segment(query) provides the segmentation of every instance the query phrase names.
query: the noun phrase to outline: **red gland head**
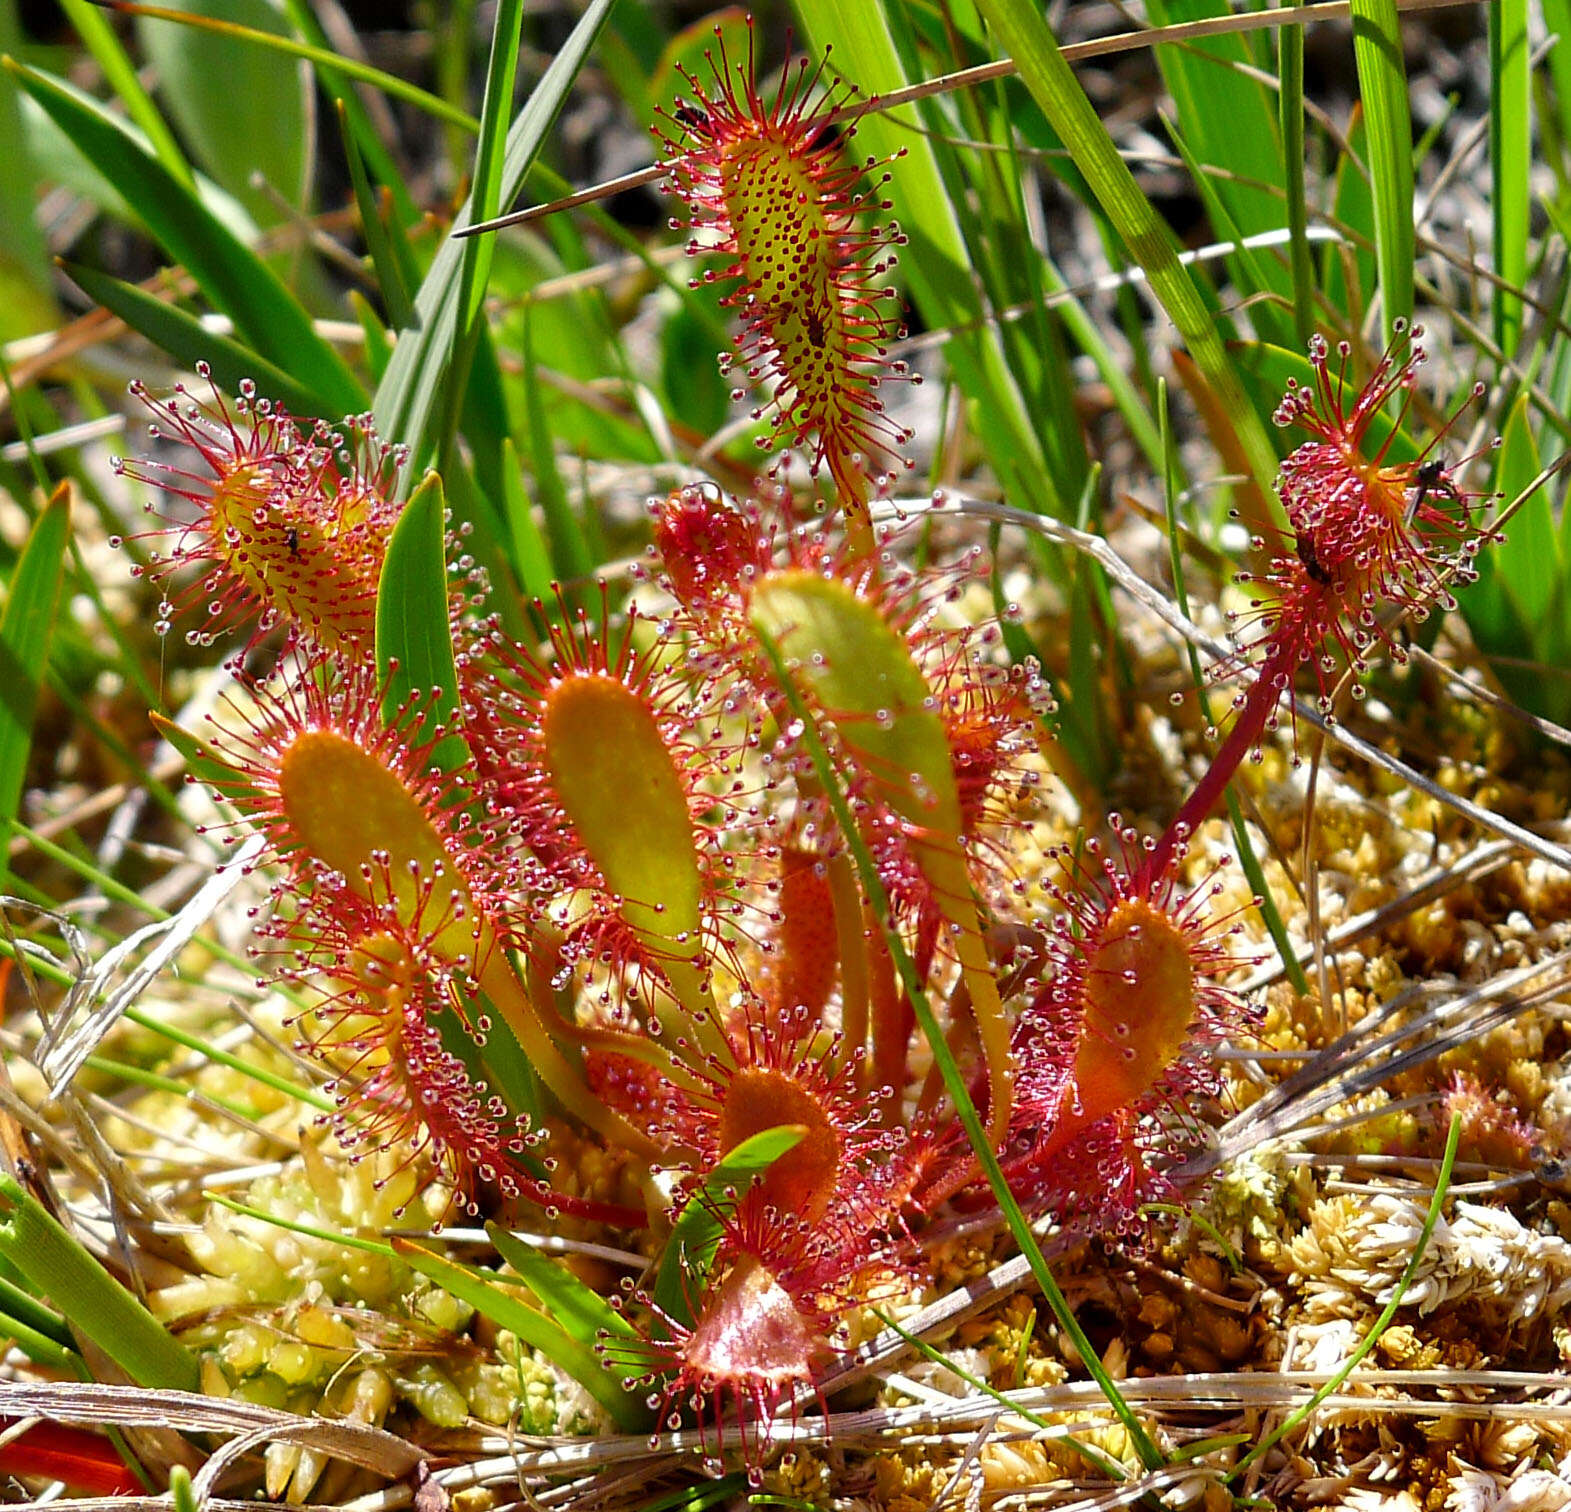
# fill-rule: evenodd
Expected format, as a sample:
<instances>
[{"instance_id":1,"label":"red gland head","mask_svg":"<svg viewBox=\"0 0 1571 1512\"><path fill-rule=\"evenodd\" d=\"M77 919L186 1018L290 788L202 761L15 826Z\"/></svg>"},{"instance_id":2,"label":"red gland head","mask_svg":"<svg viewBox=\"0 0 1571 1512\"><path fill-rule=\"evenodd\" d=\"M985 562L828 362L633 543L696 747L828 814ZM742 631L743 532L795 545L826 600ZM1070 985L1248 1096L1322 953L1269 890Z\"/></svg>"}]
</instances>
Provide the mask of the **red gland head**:
<instances>
[{"instance_id":1,"label":"red gland head","mask_svg":"<svg viewBox=\"0 0 1571 1512\"><path fill-rule=\"evenodd\" d=\"M727 499L719 490L708 484L692 484L673 491L655 506L654 543L670 591L685 610L701 623L722 612L739 610L754 579L769 566L770 541L753 504Z\"/></svg>"}]
</instances>

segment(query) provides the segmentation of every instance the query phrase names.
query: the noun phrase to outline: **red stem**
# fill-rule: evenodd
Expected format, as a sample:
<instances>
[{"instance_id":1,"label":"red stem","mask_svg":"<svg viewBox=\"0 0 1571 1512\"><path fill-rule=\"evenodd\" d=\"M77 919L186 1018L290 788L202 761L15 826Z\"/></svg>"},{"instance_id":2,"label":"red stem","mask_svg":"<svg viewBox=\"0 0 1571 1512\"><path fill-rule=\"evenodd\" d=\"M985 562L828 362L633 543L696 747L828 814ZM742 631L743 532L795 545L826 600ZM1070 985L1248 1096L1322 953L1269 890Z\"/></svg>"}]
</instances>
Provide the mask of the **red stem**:
<instances>
[{"instance_id":1,"label":"red stem","mask_svg":"<svg viewBox=\"0 0 1571 1512\"><path fill-rule=\"evenodd\" d=\"M1276 644L1269 653L1226 738L1206 772L1144 860L1141 872L1143 884L1152 885L1181 858L1184 845L1217 805L1248 751L1257 745L1284 692L1290 688L1292 672L1302 660L1297 645Z\"/></svg>"}]
</instances>

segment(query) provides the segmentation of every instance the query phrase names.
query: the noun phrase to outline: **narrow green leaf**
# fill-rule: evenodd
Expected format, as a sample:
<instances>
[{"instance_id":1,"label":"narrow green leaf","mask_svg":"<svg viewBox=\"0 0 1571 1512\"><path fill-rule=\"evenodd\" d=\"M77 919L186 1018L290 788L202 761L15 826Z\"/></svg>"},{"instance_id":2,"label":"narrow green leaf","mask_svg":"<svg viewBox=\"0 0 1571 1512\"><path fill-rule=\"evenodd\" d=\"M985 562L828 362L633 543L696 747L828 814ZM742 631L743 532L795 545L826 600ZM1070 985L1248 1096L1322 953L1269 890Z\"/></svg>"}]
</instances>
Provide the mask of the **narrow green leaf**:
<instances>
[{"instance_id":1,"label":"narrow green leaf","mask_svg":"<svg viewBox=\"0 0 1571 1512\"><path fill-rule=\"evenodd\" d=\"M578 1342L592 1346L604 1336L626 1339L639 1339L638 1331L598 1292L580 1280L562 1265L543 1255L496 1222L486 1222L486 1232L503 1260L511 1265L553 1319Z\"/></svg>"},{"instance_id":2,"label":"narrow green leaf","mask_svg":"<svg viewBox=\"0 0 1571 1512\"><path fill-rule=\"evenodd\" d=\"M447 723L457 709L458 686L449 619L445 554L445 504L441 478L433 473L424 478L402 513L390 539L378 590L376 617L376 656L383 683L384 712L389 719L413 695L422 695L421 717L429 723ZM467 754L462 738L455 731L438 743L431 759L445 771L463 763Z\"/></svg>"},{"instance_id":3,"label":"narrow green leaf","mask_svg":"<svg viewBox=\"0 0 1571 1512\"><path fill-rule=\"evenodd\" d=\"M348 130L373 177L388 189L394 201L398 223L410 226L420 217L397 164L383 142L363 102L351 86L349 71L333 52L309 0L282 0L284 12L299 37L316 54L300 53L311 62L323 93L346 115ZM388 82L401 85L402 81L386 76Z\"/></svg>"},{"instance_id":4,"label":"narrow green leaf","mask_svg":"<svg viewBox=\"0 0 1571 1512\"><path fill-rule=\"evenodd\" d=\"M784 1125L760 1131L740 1142L720 1159L677 1218L658 1262L652 1297L656 1305L681 1324L692 1324L690 1298L700 1295L722 1233L720 1215L734 1207L737 1196L746 1192L754 1178L762 1174L806 1135L805 1125Z\"/></svg>"},{"instance_id":5,"label":"narrow green leaf","mask_svg":"<svg viewBox=\"0 0 1571 1512\"><path fill-rule=\"evenodd\" d=\"M90 107L56 79L8 59L5 65L85 157L133 206L168 254L188 270L212 305L232 317L237 329L261 355L294 374L304 387L330 400L325 416L336 419L364 408L365 394L343 360L314 330L309 315L271 269L208 210L201 200L134 139L120 123L100 107Z\"/></svg>"},{"instance_id":6,"label":"narrow green leaf","mask_svg":"<svg viewBox=\"0 0 1571 1512\"><path fill-rule=\"evenodd\" d=\"M30 748L34 716L63 584L69 536L72 495L70 483L62 483L35 523L13 571L0 621L0 822L6 835L17 812ZM6 877L6 868L0 864L0 878Z\"/></svg>"},{"instance_id":7,"label":"narrow green leaf","mask_svg":"<svg viewBox=\"0 0 1571 1512\"><path fill-rule=\"evenodd\" d=\"M389 441L406 443L417 454L425 443L433 411L449 379L445 358L452 352L461 309L462 242L451 237L440 248L416 297L414 324L403 331L375 396L374 410L380 434ZM503 206L516 199L545 138L615 1L592 0L562 48L558 51L509 132L496 200ZM455 230L476 220L473 201L458 215Z\"/></svg>"},{"instance_id":8,"label":"narrow green leaf","mask_svg":"<svg viewBox=\"0 0 1571 1512\"><path fill-rule=\"evenodd\" d=\"M259 393L280 403L297 415L323 415L332 399L299 383L292 375L230 337L218 335L189 313L149 292L94 269L61 260L60 267L86 294L183 365L194 368L198 361L209 362L215 384L229 392L237 392L242 379L254 379Z\"/></svg>"},{"instance_id":9,"label":"narrow green leaf","mask_svg":"<svg viewBox=\"0 0 1571 1512\"><path fill-rule=\"evenodd\" d=\"M1553 83L1557 135L1561 145L1561 162L1557 170L1563 177L1570 170L1564 160L1568 144L1571 144L1571 0L1542 0L1542 13L1546 30L1557 38L1548 57L1549 70Z\"/></svg>"},{"instance_id":10,"label":"narrow green leaf","mask_svg":"<svg viewBox=\"0 0 1571 1512\"><path fill-rule=\"evenodd\" d=\"M1276 455L1259 414L1250 406L1208 309L1180 258L1172 232L1144 196L1056 43L1035 0L978 0L978 6L1009 56L1013 58L1028 89L1056 131L1136 262L1145 270L1151 286L1220 402L1233 414L1238 434L1257 484L1269 493L1276 471Z\"/></svg>"},{"instance_id":11,"label":"narrow green leaf","mask_svg":"<svg viewBox=\"0 0 1571 1512\"><path fill-rule=\"evenodd\" d=\"M198 1390L198 1362L59 1222L9 1174L0 1173L0 1253L34 1290L50 1298L80 1334L109 1356L141 1387L192 1391Z\"/></svg>"},{"instance_id":12,"label":"narrow green leaf","mask_svg":"<svg viewBox=\"0 0 1571 1512\"><path fill-rule=\"evenodd\" d=\"M1313 264L1307 238L1307 217L1303 94L1304 84L1304 37L1303 26L1281 26L1278 35L1279 116L1283 178L1290 239L1290 265L1295 333L1300 347L1305 347L1315 329Z\"/></svg>"},{"instance_id":13,"label":"narrow green leaf","mask_svg":"<svg viewBox=\"0 0 1571 1512\"><path fill-rule=\"evenodd\" d=\"M360 216L362 234L378 281L378 287L390 322L396 329L407 325L413 313L410 292L405 282L402 262L395 254L387 223L383 219L374 189L368 177L352 127L346 102L340 98L335 103L352 186Z\"/></svg>"},{"instance_id":14,"label":"narrow green leaf","mask_svg":"<svg viewBox=\"0 0 1571 1512\"><path fill-rule=\"evenodd\" d=\"M1372 1350L1391 1323L1418 1274L1442 1212L1451 1183L1462 1129L1462 1114L1452 1115L1447 1139L1429 1208L1409 1260L1386 1305L1370 1330L1341 1367L1304 1402L1250 1449L1234 1467L1231 1475L1236 1478L1267 1454L1272 1447L1306 1421L1322 1402L1337 1392Z\"/></svg>"},{"instance_id":15,"label":"narrow green leaf","mask_svg":"<svg viewBox=\"0 0 1571 1512\"><path fill-rule=\"evenodd\" d=\"M394 1251L419 1272L471 1306L496 1325L511 1332L531 1348L538 1349L572 1377L604 1407L624 1432L647 1430L650 1414L642 1401L633 1396L591 1346L578 1341L557 1324L502 1286L495 1275L448 1260L427 1247L402 1237L392 1239Z\"/></svg>"},{"instance_id":16,"label":"narrow green leaf","mask_svg":"<svg viewBox=\"0 0 1571 1512\"><path fill-rule=\"evenodd\" d=\"M1154 52L1176 107L1179 129L1200 167L1192 176L1205 193L1224 207L1231 226L1244 236L1281 227L1284 217L1283 198L1269 188L1280 180L1279 112L1273 108L1264 84L1250 67L1252 61L1246 39L1232 35L1157 46ZM1150 26L1197 20L1229 13L1225 0L1149 0L1146 17ZM1291 291L1291 274L1268 254L1251 261L1252 291L1287 298ZM1217 224L1218 234L1233 235Z\"/></svg>"},{"instance_id":17,"label":"narrow green leaf","mask_svg":"<svg viewBox=\"0 0 1571 1512\"><path fill-rule=\"evenodd\" d=\"M74 29L104 73L105 80L126 109L129 118L146 136L160 162L178 179L194 190L195 177L172 131L138 77L135 65L120 42L102 9L86 0L61 0L62 8Z\"/></svg>"},{"instance_id":18,"label":"narrow green leaf","mask_svg":"<svg viewBox=\"0 0 1571 1512\"><path fill-rule=\"evenodd\" d=\"M552 593L553 575L549 550L524 488L522 468L515 445L510 437L503 444L503 504L510 537L510 561L526 594L545 602Z\"/></svg>"},{"instance_id":19,"label":"narrow green leaf","mask_svg":"<svg viewBox=\"0 0 1571 1512\"><path fill-rule=\"evenodd\" d=\"M1492 296L1495 341L1508 360L1514 357L1522 326L1523 305L1520 293L1526 282L1531 209L1530 172L1532 166L1530 104L1530 54L1527 0L1489 0L1491 206L1495 271L1509 288L1496 285Z\"/></svg>"},{"instance_id":20,"label":"narrow green leaf","mask_svg":"<svg viewBox=\"0 0 1571 1512\"><path fill-rule=\"evenodd\" d=\"M523 8L522 0L500 0L496 13L469 202L477 220L493 219L500 211L509 119L511 112ZM475 236L464 241L460 269L460 339L467 339L480 314L495 243L493 236Z\"/></svg>"},{"instance_id":21,"label":"narrow green leaf","mask_svg":"<svg viewBox=\"0 0 1571 1512\"><path fill-rule=\"evenodd\" d=\"M1396 320L1411 320L1414 297L1413 153L1411 121L1398 11L1394 0L1351 0L1355 56L1366 125L1375 217L1376 260L1386 340L1393 338Z\"/></svg>"}]
</instances>

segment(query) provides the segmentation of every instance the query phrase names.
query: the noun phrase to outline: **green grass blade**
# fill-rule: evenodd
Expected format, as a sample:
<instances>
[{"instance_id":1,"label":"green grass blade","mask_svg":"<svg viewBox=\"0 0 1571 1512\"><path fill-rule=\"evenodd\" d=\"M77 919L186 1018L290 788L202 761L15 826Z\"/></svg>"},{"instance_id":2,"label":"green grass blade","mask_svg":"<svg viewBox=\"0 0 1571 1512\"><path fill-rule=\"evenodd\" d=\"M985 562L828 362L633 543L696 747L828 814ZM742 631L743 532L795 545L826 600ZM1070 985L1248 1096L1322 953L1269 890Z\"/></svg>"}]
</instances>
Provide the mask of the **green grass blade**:
<instances>
[{"instance_id":1,"label":"green grass blade","mask_svg":"<svg viewBox=\"0 0 1571 1512\"><path fill-rule=\"evenodd\" d=\"M508 121L511 114L522 13L522 0L500 0L496 13L468 206L475 220L492 220L500 211ZM482 330L483 305L496 245L494 236L475 236L462 240L458 275L457 316L450 349L439 356L448 378L439 448L445 463L465 412L477 346ZM499 446L500 437L493 434L490 441Z\"/></svg>"},{"instance_id":2,"label":"green grass blade","mask_svg":"<svg viewBox=\"0 0 1571 1512\"><path fill-rule=\"evenodd\" d=\"M71 511L71 484L62 483L35 523L13 571L0 621L0 819L7 837L17 812L31 744L33 721L64 580ZM0 882L8 876L8 868L0 860Z\"/></svg>"},{"instance_id":3,"label":"green grass blade","mask_svg":"<svg viewBox=\"0 0 1571 1512\"><path fill-rule=\"evenodd\" d=\"M350 179L360 217L362 234L377 277L379 291L391 326L400 328L408 324L414 311L402 259L396 254L393 236L402 232L390 232L367 172L345 99L335 101Z\"/></svg>"},{"instance_id":4,"label":"green grass blade","mask_svg":"<svg viewBox=\"0 0 1571 1512\"><path fill-rule=\"evenodd\" d=\"M396 1254L420 1273L471 1306L496 1325L511 1332L531 1348L538 1349L571 1376L603 1406L624 1432L646 1431L650 1413L591 1346L577 1341L564 1329L501 1285L495 1275L451 1261L422 1245L396 1236L392 1242Z\"/></svg>"},{"instance_id":5,"label":"green grass blade","mask_svg":"<svg viewBox=\"0 0 1571 1512\"><path fill-rule=\"evenodd\" d=\"M0 1173L0 1253L34 1290L51 1298L77 1331L104 1352L141 1387L197 1391L200 1377L196 1357L178 1343L133 1295L111 1277L104 1267L28 1192L8 1174Z\"/></svg>"},{"instance_id":6,"label":"green grass blade","mask_svg":"<svg viewBox=\"0 0 1571 1512\"><path fill-rule=\"evenodd\" d=\"M727 1193L745 1194L754 1179L802 1140L807 1130L802 1125L782 1125L747 1137L722 1157L678 1216L659 1260L651 1299L677 1322L692 1325L690 1299L700 1294L722 1232L720 1215L735 1206L735 1198Z\"/></svg>"},{"instance_id":7,"label":"green grass blade","mask_svg":"<svg viewBox=\"0 0 1571 1512\"><path fill-rule=\"evenodd\" d=\"M522 0L500 0L496 15L472 179L470 206L476 220L494 219L502 207L502 184L522 16ZM493 236L475 236L464 240L460 266L460 340L466 340L479 318L495 245Z\"/></svg>"},{"instance_id":8,"label":"green grass blade","mask_svg":"<svg viewBox=\"0 0 1571 1512\"><path fill-rule=\"evenodd\" d=\"M423 695L418 709L428 725L449 722L457 708L458 684L448 611L445 553L445 504L441 478L431 473L422 482L401 515L391 537L378 588L376 615L376 656L383 683L383 711L389 720L410 696ZM468 751L457 732L444 736L432 753L432 761L445 771L464 763Z\"/></svg>"},{"instance_id":9,"label":"green grass blade","mask_svg":"<svg viewBox=\"0 0 1571 1512\"><path fill-rule=\"evenodd\" d=\"M1564 185L1571 168L1565 161L1568 148L1571 144L1571 0L1542 0L1542 13L1546 29L1557 38L1548 56L1548 65L1554 93L1554 135L1558 138L1560 150L1557 174ZM1567 191L1562 187L1562 199Z\"/></svg>"},{"instance_id":10,"label":"green grass blade","mask_svg":"<svg viewBox=\"0 0 1571 1512\"><path fill-rule=\"evenodd\" d=\"M1279 117L1260 78L1249 69L1252 59L1244 37L1224 36L1155 47L1156 58L1172 95L1182 135L1201 167L1194 176L1197 187L1221 204L1231 225L1244 235L1280 228L1284 219L1283 199L1267 187L1280 181ZM1227 14L1228 6L1218 0L1152 0L1147 9L1148 23L1155 26ZM1267 255L1250 264L1251 283L1240 286L1245 293L1271 293L1285 300L1291 293L1291 273ZM1218 235L1230 235L1217 225Z\"/></svg>"},{"instance_id":11,"label":"green grass blade","mask_svg":"<svg viewBox=\"0 0 1571 1512\"><path fill-rule=\"evenodd\" d=\"M1301 1425L1325 1399L1337 1392L1375 1346L1394 1318L1407 1292L1416 1278L1440 1217L1450 1186L1462 1128L1462 1114L1454 1113L1429 1209L1410 1258L1387 1304L1366 1336L1339 1370L1317 1390L1310 1399L1286 1418L1239 1461L1232 1473L1235 1478L1268 1453L1281 1439Z\"/></svg>"},{"instance_id":12,"label":"green grass blade","mask_svg":"<svg viewBox=\"0 0 1571 1512\"><path fill-rule=\"evenodd\" d=\"M121 2L116 9L141 17L195 27L303 59L320 69L334 71L338 76L368 84L458 129L471 133L478 129L477 119L443 99L399 77L324 47L253 27L170 8Z\"/></svg>"},{"instance_id":13,"label":"green grass blade","mask_svg":"<svg viewBox=\"0 0 1571 1512\"><path fill-rule=\"evenodd\" d=\"M194 190L196 186L194 174L172 131L138 77L135 66L117 37L102 9L86 0L61 0L62 8L74 29L103 71L106 82L126 109L128 117L146 136L160 162L178 179Z\"/></svg>"},{"instance_id":14,"label":"green grass blade","mask_svg":"<svg viewBox=\"0 0 1571 1512\"><path fill-rule=\"evenodd\" d=\"M1377 272L1386 340L1391 340L1397 320L1411 320L1414 300L1413 140L1398 10L1394 0L1351 0L1356 65L1365 117L1375 216L1374 224Z\"/></svg>"},{"instance_id":15,"label":"green grass blade","mask_svg":"<svg viewBox=\"0 0 1571 1512\"><path fill-rule=\"evenodd\" d=\"M1495 270L1509 288L1496 285L1493 292L1494 337L1506 359L1514 357L1522 328L1523 304L1519 292L1526 282L1531 206L1529 175L1532 165L1530 105L1530 51L1526 0L1491 0L1489 7L1491 208Z\"/></svg>"},{"instance_id":16,"label":"green grass blade","mask_svg":"<svg viewBox=\"0 0 1571 1512\"><path fill-rule=\"evenodd\" d=\"M1291 236L1290 264L1295 332L1299 347L1305 347L1314 331L1314 275L1307 237L1307 213L1305 167L1304 87L1304 35L1303 26L1283 26L1278 33L1279 114L1283 176L1288 224Z\"/></svg>"},{"instance_id":17,"label":"green grass blade","mask_svg":"<svg viewBox=\"0 0 1571 1512\"><path fill-rule=\"evenodd\" d=\"M52 77L7 59L6 66L95 169L132 203L148 228L174 260L184 265L212 304L232 318L238 331L265 357L296 375L302 386L324 397L326 417L336 419L364 407L365 393L336 351L317 334L306 311L266 264L218 220L192 191L179 181L101 107L90 106Z\"/></svg>"},{"instance_id":18,"label":"green grass blade","mask_svg":"<svg viewBox=\"0 0 1571 1512\"><path fill-rule=\"evenodd\" d=\"M244 378L255 380L259 393L282 404L297 415L321 415L329 398L301 384L289 373L232 338L216 334L194 316L143 289L86 266L62 261L60 267L87 295L186 367L194 368L198 361L208 361L215 384L233 394Z\"/></svg>"},{"instance_id":19,"label":"green grass blade","mask_svg":"<svg viewBox=\"0 0 1571 1512\"><path fill-rule=\"evenodd\" d=\"M638 1339L638 1332L600 1293L581 1281L566 1268L543 1255L496 1222L486 1222L486 1232L502 1259L511 1265L556 1322L581 1344L592 1345L602 1338Z\"/></svg>"},{"instance_id":20,"label":"green grass blade","mask_svg":"<svg viewBox=\"0 0 1571 1512\"><path fill-rule=\"evenodd\" d=\"M552 593L553 577L550 552L524 487L522 467L515 444L508 438L503 447L503 506L509 533L509 558L526 595L546 601Z\"/></svg>"},{"instance_id":21,"label":"green grass blade","mask_svg":"<svg viewBox=\"0 0 1571 1512\"><path fill-rule=\"evenodd\" d=\"M406 227L419 219L419 212L410 195L397 164L384 145L362 101L351 86L349 73L331 48L308 0L282 0L283 10L293 28L307 46L316 49L315 55L299 54L311 62L324 93L335 102L340 113L347 118L347 128L365 162L377 180L386 187L393 198L398 222ZM390 83L402 83L388 75Z\"/></svg>"},{"instance_id":22,"label":"green grass blade","mask_svg":"<svg viewBox=\"0 0 1571 1512\"><path fill-rule=\"evenodd\" d=\"M978 5L1006 52L1013 58L1028 89L1056 131L1134 259L1145 270L1154 294L1164 307L1219 401L1234 415L1236 430L1258 486L1269 492L1278 466L1275 452L1258 413L1249 405L1209 310L1179 257L1174 236L1143 194L1058 47L1035 0L978 0Z\"/></svg>"},{"instance_id":23,"label":"green grass blade","mask_svg":"<svg viewBox=\"0 0 1571 1512\"><path fill-rule=\"evenodd\" d=\"M407 443L416 454L425 443L435 407L449 377L444 356L454 350L454 336L459 324L463 254L462 239L448 238L435 257L415 301L415 323L403 332L376 394L373 407L380 434L389 441ZM506 205L518 196L548 132L615 1L593 0L551 63L510 130L498 186L497 203ZM471 224L476 218L472 202L460 214L454 228Z\"/></svg>"}]
</instances>

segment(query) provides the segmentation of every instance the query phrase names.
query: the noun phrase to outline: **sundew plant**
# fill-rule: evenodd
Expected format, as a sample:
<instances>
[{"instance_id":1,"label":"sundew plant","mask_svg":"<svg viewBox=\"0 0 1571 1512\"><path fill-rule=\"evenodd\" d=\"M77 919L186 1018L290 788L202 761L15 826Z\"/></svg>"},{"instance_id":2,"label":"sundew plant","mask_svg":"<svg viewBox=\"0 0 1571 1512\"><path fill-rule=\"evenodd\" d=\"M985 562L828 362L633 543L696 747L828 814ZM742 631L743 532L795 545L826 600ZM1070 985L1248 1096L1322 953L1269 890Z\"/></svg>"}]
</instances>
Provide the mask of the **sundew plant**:
<instances>
[{"instance_id":1,"label":"sundew plant","mask_svg":"<svg viewBox=\"0 0 1571 1512\"><path fill-rule=\"evenodd\" d=\"M360 35L338 6L68 4L69 47L21 31L3 102L24 150L5 180L7 541L0 799L13 836L7 862L0 1256L0 1471L18 1494L432 1507L1163 1505L1487 1506L1571 1499L1571 1442L1548 1397L1571 1355L1566 916L1561 456L1567 404L1564 6L1337 4L1236 15L1206 3L1113 11L802 0L788 16L590 4L527 20L518 0L401 31ZM1436 76L1468 86L1428 121Z\"/></svg>"}]
</instances>

